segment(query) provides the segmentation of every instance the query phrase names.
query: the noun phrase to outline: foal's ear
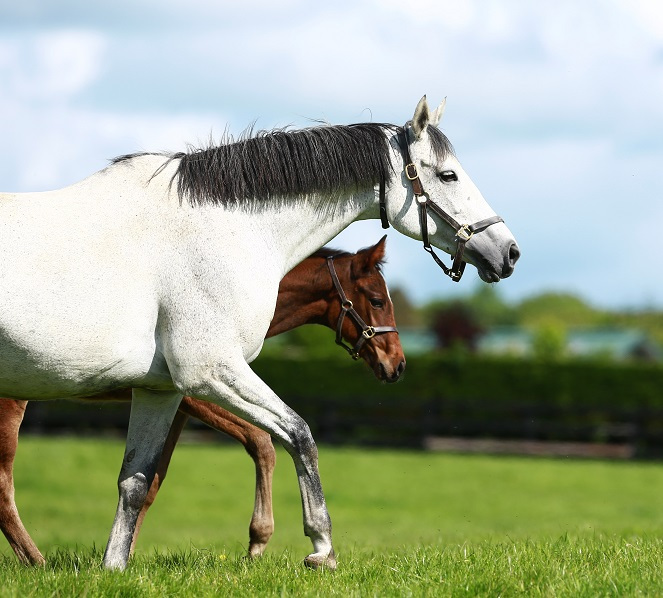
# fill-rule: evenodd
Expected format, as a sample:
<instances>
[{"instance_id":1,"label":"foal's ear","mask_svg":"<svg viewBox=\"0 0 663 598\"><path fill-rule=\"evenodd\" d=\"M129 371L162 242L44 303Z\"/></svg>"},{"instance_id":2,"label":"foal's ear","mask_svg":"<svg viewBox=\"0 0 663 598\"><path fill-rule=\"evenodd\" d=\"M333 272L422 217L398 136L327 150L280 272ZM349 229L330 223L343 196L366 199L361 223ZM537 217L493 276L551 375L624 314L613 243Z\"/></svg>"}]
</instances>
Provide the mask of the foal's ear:
<instances>
[{"instance_id":1,"label":"foal's ear","mask_svg":"<svg viewBox=\"0 0 663 598\"><path fill-rule=\"evenodd\" d=\"M386 240L387 236L386 233L375 245L362 249L357 252L357 259L353 261L353 273L356 277L363 273L367 273L374 269L375 267L384 263L385 257Z\"/></svg>"}]
</instances>

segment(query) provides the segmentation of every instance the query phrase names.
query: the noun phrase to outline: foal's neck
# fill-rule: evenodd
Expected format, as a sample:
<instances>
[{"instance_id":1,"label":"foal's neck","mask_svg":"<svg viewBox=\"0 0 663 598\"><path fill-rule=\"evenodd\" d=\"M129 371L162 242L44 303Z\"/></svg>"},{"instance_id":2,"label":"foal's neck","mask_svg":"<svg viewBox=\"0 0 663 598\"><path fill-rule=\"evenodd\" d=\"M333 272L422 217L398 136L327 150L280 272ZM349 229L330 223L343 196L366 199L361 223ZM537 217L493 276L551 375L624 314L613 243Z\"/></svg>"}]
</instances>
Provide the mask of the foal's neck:
<instances>
[{"instance_id":1,"label":"foal's neck","mask_svg":"<svg viewBox=\"0 0 663 598\"><path fill-rule=\"evenodd\" d=\"M333 284L327 270L326 263L323 258L308 258L297 266L284 277L280 283L278 297L274 315L266 336L268 338L302 325L315 323L330 325L325 318L329 304L328 297Z\"/></svg>"}]
</instances>

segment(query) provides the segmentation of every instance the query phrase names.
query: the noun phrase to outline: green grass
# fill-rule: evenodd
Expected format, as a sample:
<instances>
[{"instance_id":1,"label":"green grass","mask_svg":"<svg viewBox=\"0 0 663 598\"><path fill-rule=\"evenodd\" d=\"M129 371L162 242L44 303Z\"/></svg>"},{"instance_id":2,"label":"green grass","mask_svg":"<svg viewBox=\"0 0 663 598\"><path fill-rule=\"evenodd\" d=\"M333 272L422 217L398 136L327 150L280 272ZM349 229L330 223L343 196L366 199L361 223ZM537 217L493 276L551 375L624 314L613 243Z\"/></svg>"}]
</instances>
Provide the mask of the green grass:
<instances>
[{"instance_id":1,"label":"green grass","mask_svg":"<svg viewBox=\"0 0 663 598\"><path fill-rule=\"evenodd\" d=\"M116 478L123 451L121 441L48 438L22 438L16 465L16 497L25 525L50 562L45 569L21 568L6 545L0 552L0 596L106 595L111 596L213 595L446 596L609 596L660 595L663 588L663 466L656 463L607 462L448 455L400 451L369 451L321 447L320 468L334 527L334 539L339 562L338 572L312 572L300 565L311 544L302 534L300 503L292 462L280 450L274 489L276 532L264 559L248 563L243 558L253 498L253 465L239 446L185 445L176 450L167 482L144 524L135 558L125 573L104 572L99 565L116 506Z\"/></svg>"}]
</instances>

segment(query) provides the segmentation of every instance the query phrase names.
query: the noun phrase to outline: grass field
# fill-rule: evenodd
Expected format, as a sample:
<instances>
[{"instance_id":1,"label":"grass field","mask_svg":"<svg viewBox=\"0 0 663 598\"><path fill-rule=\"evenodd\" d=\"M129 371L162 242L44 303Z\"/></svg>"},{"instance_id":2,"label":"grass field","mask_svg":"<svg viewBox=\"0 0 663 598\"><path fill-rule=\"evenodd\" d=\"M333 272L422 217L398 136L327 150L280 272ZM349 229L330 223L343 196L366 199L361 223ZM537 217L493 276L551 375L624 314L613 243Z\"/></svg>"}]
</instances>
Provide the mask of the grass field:
<instances>
[{"instance_id":1,"label":"grass field","mask_svg":"<svg viewBox=\"0 0 663 598\"><path fill-rule=\"evenodd\" d=\"M333 524L339 568L335 573L307 571L300 563L311 545L302 532L300 505L293 466L286 454L280 450L274 488L276 532L264 559L248 563L243 558L253 497L253 465L239 446L190 445L177 448L165 487L147 518L133 562L125 573L104 572L99 566L116 504L116 476L124 449L120 440L22 438L16 465L17 500L26 526L50 562L44 569L27 569L18 565L7 545L0 552L0 596L163 596L167 595L428 596L616 596L663 595L663 464L608 462L447 455L413 452L320 448L320 466Z\"/></svg>"}]
</instances>

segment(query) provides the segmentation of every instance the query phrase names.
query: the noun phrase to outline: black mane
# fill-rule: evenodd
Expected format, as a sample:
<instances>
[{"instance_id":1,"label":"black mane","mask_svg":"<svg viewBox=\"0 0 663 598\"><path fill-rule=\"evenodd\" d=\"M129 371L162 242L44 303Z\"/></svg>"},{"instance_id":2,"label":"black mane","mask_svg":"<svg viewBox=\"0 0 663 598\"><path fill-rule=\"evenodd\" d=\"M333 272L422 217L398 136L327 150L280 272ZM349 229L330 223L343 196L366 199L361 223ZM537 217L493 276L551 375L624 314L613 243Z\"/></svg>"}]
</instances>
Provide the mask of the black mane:
<instances>
[{"instance_id":1,"label":"black mane","mask_svg":"<svg viewBox=\"0 0 663 598\"><path fill-rule=\"evenodd\" d=\"M186 153L158 154L180 161L172 182L176 184L180 199L195 205L206 203L231 205L246 199L266 200L288 196L338 192L348 194L367 189L390 177L393 171L387 137L384 131L392 131L402 136L402 128L390 124L361 123L350 125L326 125L291 131L281 129L254 133L250 130L237 140L228 137L220 144L201 149L191 148ZM437 156L442 157L453 150L446 136L435 127L429 127L431 141ZM117 164L148 153L120 156L111 162Z\"/></svg>"},{"instance_id":2,"label":"black mane","mask_svg":"<svg viewBox=\"0 0 663 598\"><path fill-rule=\"evenodd\" d=\"M353 254L347 251L326 246L324 246L313 253L310 257L324 258L331 257L335 258L340 257L352 256Z\"/></svg>"},{"instance_id":3,"label":"black mane","mask_svg":"<svg viewBox=\"0 0 663 598\"><path fill-rule=\"evenodd\" d=\"M353 258L361 249L357 253L353 253L343 250L324 246L316 251L308 257L323 258L325 259L329 257L337 258L348 257ZM384 264L386 263L386 259L384 258L377 262L375 266L378 271L382 273Z\"/></svg>"},{"instance_id":4,"label":"black mane","mask_svg":"<svg viewBox=\"0 0 663 598\"><path fill-rule=\"evenodd\" d=\"M205 149L195 150L181 156L177 176L178 194L192 203L206 202L232 204L244 199L266 199L281 198L288 195L302 195L338 191L350 193L373 187L382 178L388 178L391 165L384 127L374 124L360 124L347 126L323 126L293 131L279 130L259 133L255 136Z\"/></svg>"}]
</instances>

